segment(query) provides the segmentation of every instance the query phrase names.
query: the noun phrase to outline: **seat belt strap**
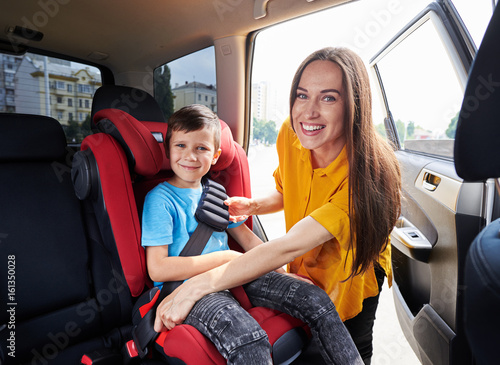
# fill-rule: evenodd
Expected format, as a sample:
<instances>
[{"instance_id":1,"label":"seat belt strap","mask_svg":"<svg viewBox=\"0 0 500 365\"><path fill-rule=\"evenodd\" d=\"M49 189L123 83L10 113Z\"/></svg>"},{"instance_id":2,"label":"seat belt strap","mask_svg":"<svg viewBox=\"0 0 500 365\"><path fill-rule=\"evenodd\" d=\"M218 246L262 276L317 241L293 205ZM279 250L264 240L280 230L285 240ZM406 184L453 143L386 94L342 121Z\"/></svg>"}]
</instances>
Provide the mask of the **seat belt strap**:
<instances>
[{"instance_id":1,"label":"seat belt strap","mask_svg":"<svg viewBox=\"0 0 500 365\"><path fill-rule=\"evenodd\" d=\"M195 215L198 225L186 244L179 256L196 256L201 254L211 236L214 231L223 231L229 226L229 215L228 208L223 201L227 199L227 195L223 186L207 178L202 178L203 191ZM160 302L184 282L182 281L171 281L164 283L158 298L152 307L133 330L133 338L140 358L144 358L148 352L148 347L151 342L155 340L159 333L155 332L153 328L156 315L156 310Z\"/></svg>"}]
</instances>

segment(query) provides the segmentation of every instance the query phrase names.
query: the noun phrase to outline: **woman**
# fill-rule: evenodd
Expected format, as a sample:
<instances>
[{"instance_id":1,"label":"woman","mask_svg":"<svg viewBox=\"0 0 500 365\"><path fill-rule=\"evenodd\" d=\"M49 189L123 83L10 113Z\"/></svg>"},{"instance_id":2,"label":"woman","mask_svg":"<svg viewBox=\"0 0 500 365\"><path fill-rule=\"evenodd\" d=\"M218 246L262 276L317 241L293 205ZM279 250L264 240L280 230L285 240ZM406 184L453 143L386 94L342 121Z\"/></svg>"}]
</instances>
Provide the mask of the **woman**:
<instances>
[{"instance_id":1,"label":"woman","mask_svg":"<svg viewBox=\"0 0 500 365\"><path fill-rule=\"evenodd\" d=\"M287 228L287 235L257 247L228 263L189 280L160 304L155 325L155 329L170 328L182 321L196 301L205 294L243 284L287 263L290 272L309 278L329 294L366 364L370 363L372 352L372 330L378 298L384 275L391 281L390 246L389 235L400 213L400 174L397 161L391 148L375 131L371 115L371 94L366 69L361 59L352 51L342 48L326 48L313 53L299 66L292 84L290 99L290 120L283 124L277 142L279 166L274 173L277 191L264 199L231 198L227 203L233 216L268 213L284 209Z\"/></svg>"}]
</instances>

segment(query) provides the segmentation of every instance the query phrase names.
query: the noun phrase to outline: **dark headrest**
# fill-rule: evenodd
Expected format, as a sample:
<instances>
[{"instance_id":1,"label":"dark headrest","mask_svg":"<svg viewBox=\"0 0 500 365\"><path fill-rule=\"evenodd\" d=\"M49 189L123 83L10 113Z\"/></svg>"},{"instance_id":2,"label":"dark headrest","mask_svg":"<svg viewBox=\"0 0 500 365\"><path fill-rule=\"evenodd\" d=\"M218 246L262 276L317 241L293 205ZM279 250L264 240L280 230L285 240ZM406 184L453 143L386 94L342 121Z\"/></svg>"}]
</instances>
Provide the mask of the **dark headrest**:
<instances>
[{"instance_id":1,"label":"dark headrest","mask_svg":"<svg viewBox=\"0 0 500 365\"><path fill-rule=\"evenodd\" d=\"M66 140L64 132L59 122L52 118L43 116L23 114L0 113L0 160L18 161L45 160L58 160L65 157L66 152Z\"/></svg>"},{"instance_id":2,"label":"dark headrest","mask_svg":"<svg viewBox=\"0 0 500 365\"><path fill-rule=\"evenodd\" d=\"M140 121L147 121L166 122L162 111L156 100L148 93L139 89L125 86L107 85L102 85L95 93L93 97L91 113L91 121L96 113L100 110L112 108L121 110L131 115L136 119Z\"/></svg>"},{"instance_id":3,"label":"dark headrest","mask_svg":"<svg viewBox=\"0 0 500 365\"><path fill-rule=\"evenodd\" d=\"M152 176L158 173L162 166L164 157L158 142L148 128L132 116L124 111L116 109L105 109L96 113L94 117L94 123L98 126L99 130L114 137L120 144L125 152L131 169L138 174L144 176Z\"/></svg>"},{"instance_id":4,"label":"dark headrest","mask_svg":"<svg viewBox=\"0 0 500 365\"><path fill-rule=\"evenodd\" d=\"M457 126L454 150L456 170L459 176L468 181L484 180L490 178L500 177L500 48L497 43L500 38L500 8L497 6L483 39L470 72Z\"/></svg>"}]
</instances>

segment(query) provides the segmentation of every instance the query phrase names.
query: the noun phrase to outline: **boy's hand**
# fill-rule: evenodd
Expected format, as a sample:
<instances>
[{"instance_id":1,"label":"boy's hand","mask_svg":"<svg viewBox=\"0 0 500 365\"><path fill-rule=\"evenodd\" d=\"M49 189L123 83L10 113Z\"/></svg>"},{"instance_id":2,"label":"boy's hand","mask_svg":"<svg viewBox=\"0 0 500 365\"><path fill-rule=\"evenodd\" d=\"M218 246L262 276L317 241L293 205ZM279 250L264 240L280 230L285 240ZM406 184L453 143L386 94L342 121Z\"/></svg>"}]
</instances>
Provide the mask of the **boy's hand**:
<instances>
[{"instance_id":1,"label":"boy's hand","mask_svg":"<svg viewBox=\"0 0 500 365\"><path fill-rule=\"evenodd\" d=\"M238 222L243 221L247 219L249 215L252 215L252 200L245 197L231 197L224 201L224 204L228 206L228 210L230 215L230 220L235 223Z\"/></svg>"}]
</instances>

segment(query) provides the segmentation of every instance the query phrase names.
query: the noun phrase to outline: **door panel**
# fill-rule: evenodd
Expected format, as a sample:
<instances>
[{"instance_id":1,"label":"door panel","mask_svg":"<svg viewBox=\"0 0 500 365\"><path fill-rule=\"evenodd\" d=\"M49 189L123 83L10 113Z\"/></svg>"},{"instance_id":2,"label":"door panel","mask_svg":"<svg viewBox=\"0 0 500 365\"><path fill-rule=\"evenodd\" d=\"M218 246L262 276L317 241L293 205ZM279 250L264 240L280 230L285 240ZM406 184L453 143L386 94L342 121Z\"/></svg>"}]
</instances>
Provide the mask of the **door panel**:
<instances>
[{"instance_id":1,"label":"door panel","mask_svg":"<svg viewBox=\"0 0 500 365\"><path fill-rule=\"evenodd\" d=\"M395 304L403 330L414 350L424 364L441 364L464 363L463 351L467 352L463 336L460 295L462 288L462 275L463 261L469 245L485 221L480 217L484 183L464 183L455 173L452 162L446 161L437 161L424 156L418 156L400 150L397 155L402 168L403 200L401 218L410 233L416 231L420 237L416 239L417 243L423 242L422 246L410 250L399 238L398 226L392 233ZM433 191L427 190L422 183L427 173L440 177L441 181Z\"/></svg>"}]
</instances>

